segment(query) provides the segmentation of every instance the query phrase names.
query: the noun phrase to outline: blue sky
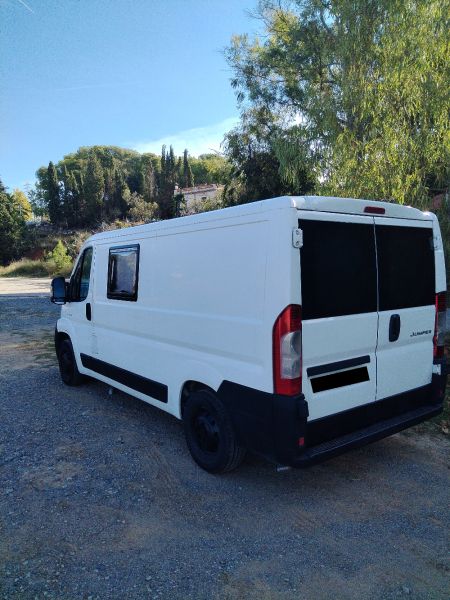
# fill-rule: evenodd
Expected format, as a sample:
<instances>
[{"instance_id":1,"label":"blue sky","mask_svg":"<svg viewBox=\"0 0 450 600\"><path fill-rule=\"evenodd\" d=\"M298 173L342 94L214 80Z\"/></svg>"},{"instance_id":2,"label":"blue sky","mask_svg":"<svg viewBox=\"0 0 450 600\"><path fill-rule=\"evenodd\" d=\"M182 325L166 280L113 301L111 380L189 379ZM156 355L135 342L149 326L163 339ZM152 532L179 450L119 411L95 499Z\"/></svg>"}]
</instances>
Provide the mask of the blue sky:
<instances>
[{"instance_id":1,"label":"blue sky","mask_svg":"<svg viewBox=\"0 0 450 600\"><path fill-rule=\"evenodd\" d=\"M162 143L173 144L177 155L186 147L195 155L213 148L218 149L224 133L236 123L238 114L235 97L229 82L231 74L222 53L233 34L256 31L258 24L248 13L256 7L255 0L0 0L0 177L10 189L33 181L36 169L52 160L56 162L80 146L99 144L110 144L159 153Z\"/></svg>"}]
</instances>

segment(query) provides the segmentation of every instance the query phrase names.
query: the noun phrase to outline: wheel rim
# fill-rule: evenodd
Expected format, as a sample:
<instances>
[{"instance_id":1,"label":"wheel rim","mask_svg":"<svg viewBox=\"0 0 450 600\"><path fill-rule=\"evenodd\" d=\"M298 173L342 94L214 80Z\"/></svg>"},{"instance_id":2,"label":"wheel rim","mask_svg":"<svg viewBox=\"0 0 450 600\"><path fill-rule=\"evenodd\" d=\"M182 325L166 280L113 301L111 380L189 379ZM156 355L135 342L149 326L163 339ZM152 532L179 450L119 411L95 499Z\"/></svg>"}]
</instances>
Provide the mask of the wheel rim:
<instances>
[{"instance_id":1,"label":"wheel rim","mask_svg":"<svg viewBox=\"0 0 450 600\"><path fill-rule=\"evenodd\" d=\"M193 429L196 441L200 449L205 452L214 453L218 450L220 440L219 433L219 427L213 415L204 409L195 415L193 422Z\"/></svg>"},{"instance_id":2,"label":"wheel rim","mask_svg":"<svg viewBox=\"0 0 450 600\"><path fill-rule=\"evenodd\" d=\"M61 361L60 359L61 372L64 379L67 379L71 377L73 369L73 362L71 353L65 348L61 353Z\"/></svg>"}]
</instances>

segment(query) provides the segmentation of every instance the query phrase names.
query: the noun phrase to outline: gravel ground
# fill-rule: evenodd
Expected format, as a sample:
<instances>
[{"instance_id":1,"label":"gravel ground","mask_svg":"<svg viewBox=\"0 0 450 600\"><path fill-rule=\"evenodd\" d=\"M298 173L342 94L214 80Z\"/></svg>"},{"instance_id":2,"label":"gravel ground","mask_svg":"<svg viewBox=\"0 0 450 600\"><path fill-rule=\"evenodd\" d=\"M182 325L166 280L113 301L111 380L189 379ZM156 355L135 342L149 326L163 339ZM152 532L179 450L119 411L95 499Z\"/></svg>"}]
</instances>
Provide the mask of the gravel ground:
<instances>
[{"instance_id":1,"label":"gravel ground","mask_svg":"<svg viewBox=\"0 0 450 600\"><path fill-rule=\"evenodd\" d=\"M211 476L197 468L188 455L179 422L159 410L119 392L108 393L108 387L92 380L79 389L67 388L60 381L52 346L53 326L59 310L43 298L0 298L0 598L109 599L276 599L448 599L450 595L449 529L450 475L448 462L450 443L444 439L411 430L310 469L277 473L272 465L251 456L238 471L224 476Z\"/></svg>"}]
</instances>

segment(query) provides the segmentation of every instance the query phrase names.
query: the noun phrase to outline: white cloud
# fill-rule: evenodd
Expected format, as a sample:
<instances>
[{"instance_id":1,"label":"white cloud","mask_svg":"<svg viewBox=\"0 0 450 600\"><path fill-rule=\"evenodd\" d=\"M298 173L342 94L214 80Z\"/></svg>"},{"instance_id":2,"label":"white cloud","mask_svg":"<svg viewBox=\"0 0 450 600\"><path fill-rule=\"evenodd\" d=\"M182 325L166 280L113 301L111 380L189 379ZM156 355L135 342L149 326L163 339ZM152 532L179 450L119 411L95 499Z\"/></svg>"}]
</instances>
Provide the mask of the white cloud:
<instances>
[{"instance_id":1,"label":"white cloud","mask_svg":"<svg viewBox=\"0 0 450 600\"><path fill-rule=\"evenodd\" d=\"M176 154L180 155L186 147L189 151L190 155L195 156L214 151L220 151L220 145L226 132L236 126L239 121L239 117L230 117L218 123L203 127L193 128L169 135L156 140L136 142L124 146L131 146L135 150L142 153L147 152L160 153L162 145L165 144L168 149L171 144Z\"/></svg>"}]
</instances>

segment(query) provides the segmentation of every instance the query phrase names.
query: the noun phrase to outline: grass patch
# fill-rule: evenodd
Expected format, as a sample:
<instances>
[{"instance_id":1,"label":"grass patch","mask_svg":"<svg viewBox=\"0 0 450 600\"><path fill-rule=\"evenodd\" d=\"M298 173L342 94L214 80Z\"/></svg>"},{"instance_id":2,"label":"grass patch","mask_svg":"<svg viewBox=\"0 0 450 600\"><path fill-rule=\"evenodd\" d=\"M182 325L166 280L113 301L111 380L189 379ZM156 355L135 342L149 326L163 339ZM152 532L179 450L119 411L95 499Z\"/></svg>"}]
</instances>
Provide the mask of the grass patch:
<instances>
[{"instance_id":1,"label":"grass patch","mask_svg":"<svg viewBox=\"0 0 450 600\"><path fill-rule=\"evenodd\" d=\"M61 276L68 277L71 271L72 266L71 265L63 269L58 269L53 261L41 260L21 259L20 261L16 261L5 267L0 267L0 277L7 277L11 278L16 277L50 277Z\"/></svg>"}]
</instances>

